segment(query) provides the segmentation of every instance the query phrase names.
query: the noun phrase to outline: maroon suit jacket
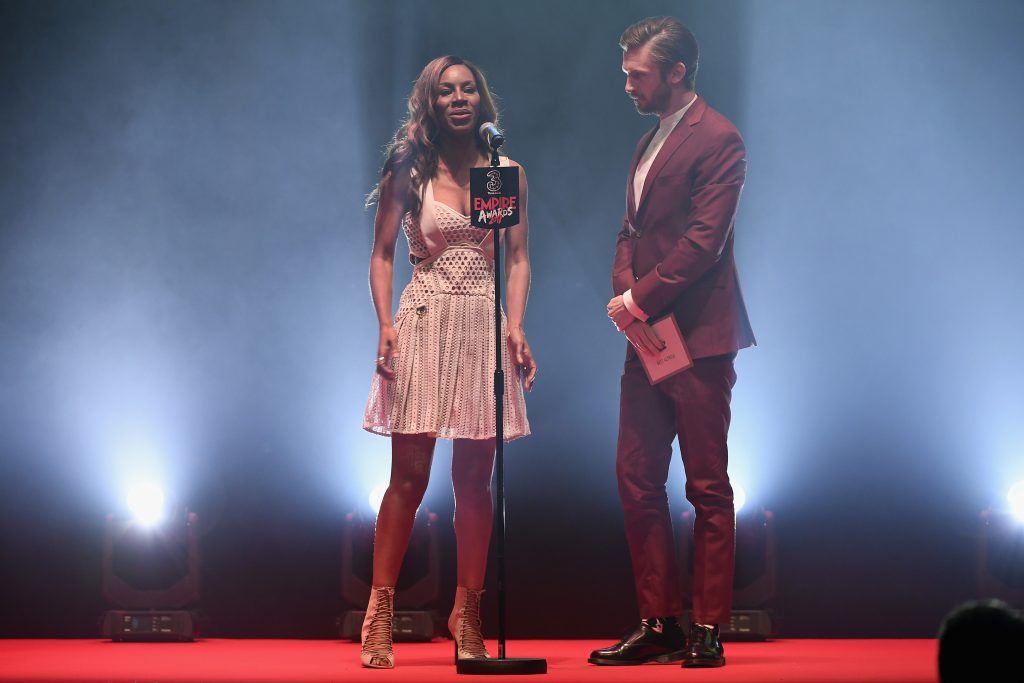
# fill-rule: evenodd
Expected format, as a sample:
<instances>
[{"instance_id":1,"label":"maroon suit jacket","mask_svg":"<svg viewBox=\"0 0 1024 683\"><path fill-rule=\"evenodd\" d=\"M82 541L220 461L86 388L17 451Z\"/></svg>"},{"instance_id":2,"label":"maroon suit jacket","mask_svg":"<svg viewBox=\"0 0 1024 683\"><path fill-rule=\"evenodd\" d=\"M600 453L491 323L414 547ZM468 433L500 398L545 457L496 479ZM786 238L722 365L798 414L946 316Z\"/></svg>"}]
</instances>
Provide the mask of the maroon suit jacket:
<instances>
[{"instance_id":1,"label":"maroon suit jacket","mask_svg":"<svg viewBox=\"0 0 1024 683\"><path fill-rule=\"evenodd\" d=\"M653 319L669 314L674 315L693 358L726 354L756 344L742 297L734 259L734 221L746 171L745 149L741 136L731 122L698 98L663 144L648 173L638 209L634 211L633 177L642 155L658 128L651 130L638 142L627 181L627 211L618 236L611 280L615 296L629 289L635 303ZM636 352L630 346L627 358Z\"/></svg>"}]
</instances>

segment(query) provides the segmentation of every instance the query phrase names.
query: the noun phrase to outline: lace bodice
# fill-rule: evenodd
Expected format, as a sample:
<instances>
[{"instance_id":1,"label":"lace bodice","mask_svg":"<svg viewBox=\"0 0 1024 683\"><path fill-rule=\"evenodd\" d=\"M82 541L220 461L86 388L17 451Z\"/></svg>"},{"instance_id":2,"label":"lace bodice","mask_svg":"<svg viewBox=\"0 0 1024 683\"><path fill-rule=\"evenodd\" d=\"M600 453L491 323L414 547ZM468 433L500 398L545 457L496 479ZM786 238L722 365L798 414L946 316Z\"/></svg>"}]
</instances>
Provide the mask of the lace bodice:
<instances>
[{"instance_id":1,"label":"lace bodice","mask_svg":"<svg viewBox=\"0 0 1024 683\"><path fill-rule=\"evenodd\" d=\"M485 239L490 239L490 231L472 226L469 217L462 214L444 203L434 200L434 213L438 227L441 233L450 246L463 245L482 246ZM403 220L403 230L406 236L414 261L427 259L430 255L427 243L422 232L420 224L410 213L406 213Z\"/></svg>"}]
</instances>

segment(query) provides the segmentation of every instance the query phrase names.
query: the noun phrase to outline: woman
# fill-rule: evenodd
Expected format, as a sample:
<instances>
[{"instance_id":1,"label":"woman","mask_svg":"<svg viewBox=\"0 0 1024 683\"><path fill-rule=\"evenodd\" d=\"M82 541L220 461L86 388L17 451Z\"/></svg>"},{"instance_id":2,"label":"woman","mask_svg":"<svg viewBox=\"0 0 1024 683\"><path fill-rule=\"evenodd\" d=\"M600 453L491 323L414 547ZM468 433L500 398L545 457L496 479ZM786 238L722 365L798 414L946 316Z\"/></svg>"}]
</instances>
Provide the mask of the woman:
<instances>
[{"instance_id":1,"label":"woman","mask_svg":"<svg viewBox=\"0 0 1024 683\"><path fill-rule=\"evenodd\" d=\"M493 386L494 362L493 249L491 232L471 227L469 216L469 168L489 164L488 151L476 132L483 121L497 121L497 111L483 74L473 63L449 55L428 62L417 80L408 101L408 116L389 146L380 182L369 201L377 201L369 284L381 331L375 370L363 428L392 438L392 475L377 518L373 567L373 587L362 630L362 665L373 668L393 668L392 631L394 589L419 504L426 489L436 437L453 439L452 478L456 504L455 521L458 562L457 593L447 625L456 642L456 658L488 658L481 633L479 610L493 515L490 485L493 470L495 425ZM537 370L522 327L530 279L527 245L527 188L525 174L520 168L521 223L505 232L508 318L504 322L508 351L502 354L505 377L504 435L508 441L529 434L523 389L531 390ZM393 320L391 311L394 255L399 224L407 236L414 271Z\"/></svg>"}]
</instances>

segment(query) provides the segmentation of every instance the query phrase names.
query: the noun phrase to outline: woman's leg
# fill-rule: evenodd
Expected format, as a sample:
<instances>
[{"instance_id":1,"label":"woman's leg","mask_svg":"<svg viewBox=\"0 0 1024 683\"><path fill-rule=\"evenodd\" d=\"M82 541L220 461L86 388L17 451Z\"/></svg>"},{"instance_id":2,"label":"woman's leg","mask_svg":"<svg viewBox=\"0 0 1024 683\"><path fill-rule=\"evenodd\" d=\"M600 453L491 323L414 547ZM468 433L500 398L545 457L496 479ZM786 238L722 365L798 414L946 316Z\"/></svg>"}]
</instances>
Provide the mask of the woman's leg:
<instances>
[{"instance_id":1,"label":"woman's leg","mask_svg":"<svg viewBox=\"0 0 1024 683\"><path fill-rule=\"evenodd\" d=\"M373 562L373 586L395 586L413 527L416 513L427 487L436 437L423 434L392 434L392 466L389 486L383 498L376 522Z\"/></svg>"},{"instance_id":2,"label":"woman's leg","mask_svg":"<svg viewBox=\"0 0 1024 683\"><path fill-rule=\"evenodd\" d=\"M455 497L455 526L457 541L458 573L456 596L448 626L456 645L456 659L479 659L488 657L481 630L480 603L486 568L493 514L490 484L493 472L494 440L456 440L454 444L452 474Z\"/></svg>"},{"instance_id":3,"label":"woman's leg","mask_svg":"<svg viewBox=\"0 0 1024 683\"><path fill-rule=\"evenodd\" d=\"M457 439L453 446L452 476L455 499L455 512L454 523L457 541L457 585L475 590L483 589L489 544L493 523L493 507L490 487L493 471L495 445L493 440L479 440Z\"/></svg>"},{"instance_id":4,"label":"woman's leg","mask_svg":"<svg viewBox=\"0 0 1024 683\"><path fill-rule=\"evenodd\" d=\"M416 513L427 487L435 440L433 436L392 434L392 467L390 483L382 501L375 530L372 591L361 631L361 662L363 666L373 668L393 668L394 662L392 642L395 586L411 533Z\"/></svg>"}]
</instances>

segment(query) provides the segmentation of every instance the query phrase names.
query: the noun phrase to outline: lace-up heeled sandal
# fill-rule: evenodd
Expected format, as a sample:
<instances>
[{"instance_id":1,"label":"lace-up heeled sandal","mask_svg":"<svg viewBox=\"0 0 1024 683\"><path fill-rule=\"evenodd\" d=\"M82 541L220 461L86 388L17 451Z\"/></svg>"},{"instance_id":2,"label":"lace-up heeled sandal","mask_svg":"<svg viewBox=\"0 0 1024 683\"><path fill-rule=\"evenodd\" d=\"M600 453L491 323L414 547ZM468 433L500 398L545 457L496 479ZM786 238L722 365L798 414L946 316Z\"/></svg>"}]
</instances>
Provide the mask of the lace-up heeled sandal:
<instances>
[{"instance_id":1,"label":"lace-up heeled sandal","mask_svg":"<svg viewBox=\"0 0 1024 683\"><path fill-rule=\"evenodd\" d=\"M459 587L456 592L455 603L448 624L449 630L455 641L455 659L456 663L461 659L485 659L490 657L485 646L481 630L480 602L483 591Z\"/></svg>"},{"instance_id":2,"label":"lace-up heeled sandal","mask_svg":"<svg viewBox=\"0 0 1024 683\"><path fill-rule=\"evenodd\" d=\"M360 658L363 667L389 669L394 667L393 640L394 604L395 587L373 587L361 631L361 642L362 646Z\"/></svg>"}]
</instances>

